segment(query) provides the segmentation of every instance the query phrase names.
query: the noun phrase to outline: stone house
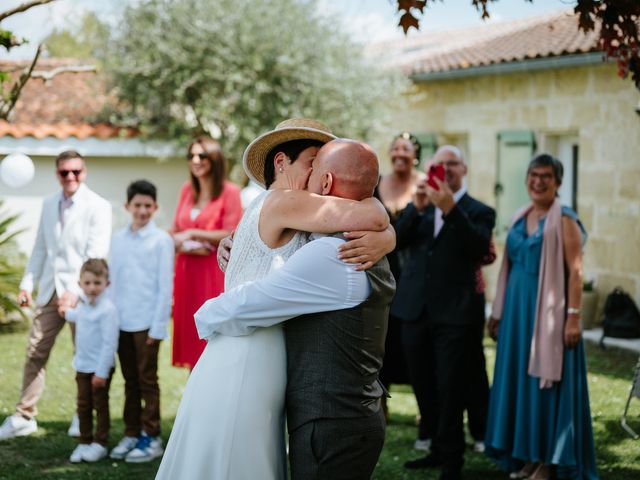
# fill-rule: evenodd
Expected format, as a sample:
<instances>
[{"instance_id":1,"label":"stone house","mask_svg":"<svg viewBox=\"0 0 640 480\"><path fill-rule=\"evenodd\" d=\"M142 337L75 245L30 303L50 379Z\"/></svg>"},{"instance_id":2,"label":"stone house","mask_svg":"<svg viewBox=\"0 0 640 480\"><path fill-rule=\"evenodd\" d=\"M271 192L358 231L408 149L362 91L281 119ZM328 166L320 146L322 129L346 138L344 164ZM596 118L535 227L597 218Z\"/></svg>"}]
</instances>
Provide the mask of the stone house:
<instances>
[{"instance_id":1,"label":"stone house","mask_svg":"<svg viewBox=\"0 0 640 480\"><path fill-rule=\"evenodd\" d=\"M618 78L613 62L606 63L597 48L597 33L584 34L578 31L577 16L567 10L535 17L486 24L479 27L410 35L405 39L372 46L367 53L382 60L388 65L405 73L412 80L413 90L406 95L407 108L399 108L394 120L395 132L389 132L389 138L375 139L374 144L381 152L387 151L392 134L407 130L417 135L431 154L437 146L450 143L457 145L466 153L469 167L468 188L473 195L496 208L498 216L496 234L500 248L511 216L528 199L524 183L527 163L535 153L548 152L560 158L565 166L565 178L561 192L563 202L577 210L590 236L585 252L585 278L595 278L601 301L614 286L622 286L640 301L640 94L631 81ZM496 265L487 270L491 290L495 285Z\"/></svg>"}]
</instances>

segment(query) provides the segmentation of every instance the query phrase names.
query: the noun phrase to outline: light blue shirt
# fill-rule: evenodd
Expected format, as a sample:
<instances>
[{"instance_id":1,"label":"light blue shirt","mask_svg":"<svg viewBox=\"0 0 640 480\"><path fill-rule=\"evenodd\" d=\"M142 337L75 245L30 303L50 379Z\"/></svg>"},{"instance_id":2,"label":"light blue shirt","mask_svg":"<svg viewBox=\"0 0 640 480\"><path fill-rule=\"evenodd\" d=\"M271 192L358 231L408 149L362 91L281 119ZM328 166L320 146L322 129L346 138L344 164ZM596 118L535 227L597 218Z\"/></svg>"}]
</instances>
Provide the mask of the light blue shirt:
<instances>
[{"instance_id":1,"label":"light blue shirt","mask_svg":"<svg viewBox=\"0 0 640 480\"><path fill-rule=\"evenodd\" d=\"M355 307L367 299L371 292L371 287L365 272L355 270L355 265L347 264L338 258L338 247L345 241L334 237L321 237L313 233L312 238L319 238L304 245L289 258L283 266L257 281L240 285L206 302L195 314L196 325L200 338L204 339L219 334L230 336L239 336L251 334L257 327L268 327L304 314L332 311Z\"/></svg>"},{"instance_id":2,"label":"light blue shirt","mask_svg":"<svg viewBox=\"0 0 640 480\"><path fill-rule=\"evenodd\" d=\"M114 357L117 350L119 333L117 309L104 292L95 300L94 305L88 304L83 294L75 308L68 310L65 314L66 321L76 323L75 342L75 352L73 360L73 366L76 371L84 373L92 373L103 378L108 378L110 370L114 365Z\"/></svg>"},{"instance_id":3,"label":"light blue shirt","mask_svg":"<svg viewBox=\"0 0 640 480\"><path fill-rule=\"evenodd\" d=\"M130 332L149 330L149 336L155 339L165 339L167 335L167 327L171 313L173 282L174 242L168 233L158 228L152 220L146 225L134 232L129 226L116 232L113 236L109 263L111 284L110 294L117 308L120 319L120 330Z\"/></svg>"}]
</instances>

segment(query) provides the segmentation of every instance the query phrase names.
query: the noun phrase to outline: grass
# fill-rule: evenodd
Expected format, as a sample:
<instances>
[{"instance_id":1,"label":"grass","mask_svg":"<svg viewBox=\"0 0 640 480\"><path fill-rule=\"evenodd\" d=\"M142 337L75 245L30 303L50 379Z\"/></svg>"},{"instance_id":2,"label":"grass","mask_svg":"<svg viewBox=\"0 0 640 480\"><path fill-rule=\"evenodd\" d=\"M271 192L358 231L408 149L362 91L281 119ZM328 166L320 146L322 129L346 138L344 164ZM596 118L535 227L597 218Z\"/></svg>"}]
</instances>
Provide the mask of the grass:
<instances>
[{"instance_id":1,"label":"grass","mask_svg":"<svg viewBox=\"0 0 640 480\"><path fill-rule=\"evenodd\" d=\"M126 464L120 461L105 460L94 464L70 464L67 459L75 445L75 440L68 437L66 431L74 409L75 388L74 373L71 364L71 344L69 330L65 329L60 335L49 361L46 391L39 405L39 430L37 434L0 443L0 480L67 479L153 479L160 460L145 464ZM640 441L632 440L620 427L619 418L627 398L636 357L630 354L613 350L602 351L590 345L587 349L590 376L589 381L598 466L602 480L628 480L640 478ZM415 426L416 404L409 388L401 386L393 389L390 402L391 420L387 430L386 444L373 478L379 480L437 479L437 472L424 471L414 472L404 470L401 464L420 455L411 449L416 432ZM0 419L12 413L20 385L26 345L26 331L0 333ZM163 437L166 443L187 377L187 371L170 367L170 344L164 341L160 355L160 381L162 392ZM465 472L467 480L503 479L507 477L482 455L470 452L466 456ZM115 444L123 434L122 414L123 394L123 381L119 371L115 376L111 389L111 447ZM640 400L633 399L631 412L633 428L640 430ZM486 348L489 366L493 364L495 349L491 341L487 341Z\"/></svg>"}]
</instances>

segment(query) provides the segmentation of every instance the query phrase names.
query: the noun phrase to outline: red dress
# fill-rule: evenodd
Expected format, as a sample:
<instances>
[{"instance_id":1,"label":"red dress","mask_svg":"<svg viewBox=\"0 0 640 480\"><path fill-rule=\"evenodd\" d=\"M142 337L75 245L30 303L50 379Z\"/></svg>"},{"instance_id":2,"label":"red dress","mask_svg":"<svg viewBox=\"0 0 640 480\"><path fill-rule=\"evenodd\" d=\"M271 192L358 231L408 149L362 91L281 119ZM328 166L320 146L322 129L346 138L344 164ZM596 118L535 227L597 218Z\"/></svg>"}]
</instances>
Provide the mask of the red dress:
<instances>
[{"instance_id":1,"label":"red dress","mask_svg":"<svg viewBox=\"0 0 640 480\"><path fill-rule=\"evenodd\" d=\"M224 275L217 265L215 247L209 255L205 256L180 253L176 255L174 283L173 314L173 365L179 367L194 368L207 342L198 338L193 315L205 301L218 296L224 289ZM191 211L194 205L194 198L190 180L182 186L174 221L174 228L176 232L192 229L215 230L234 230L239 222L242 215L239 186L225 181L221 195L206 205L195 219L191 220Z\"/></svg>"}]
</instances>

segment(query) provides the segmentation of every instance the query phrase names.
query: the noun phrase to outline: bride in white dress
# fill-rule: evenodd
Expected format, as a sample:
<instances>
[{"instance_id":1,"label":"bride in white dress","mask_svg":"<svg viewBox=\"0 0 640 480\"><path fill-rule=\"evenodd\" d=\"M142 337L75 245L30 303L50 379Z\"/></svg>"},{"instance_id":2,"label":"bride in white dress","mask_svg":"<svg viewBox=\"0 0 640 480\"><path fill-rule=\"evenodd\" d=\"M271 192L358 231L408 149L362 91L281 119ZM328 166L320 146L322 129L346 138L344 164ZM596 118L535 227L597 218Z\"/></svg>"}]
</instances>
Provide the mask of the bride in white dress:
<instances>
[{"instance_id":1,"label":"bride in white dress","mask_svg":"<svg viewBox=\"0 0 640 480\"><path fill-rule=\"evenodd\" d=\"M166 450L156 478L163 480L201 479L220 480L285 480L287 475L284 439L284 401L286 385L286 353L282 326L257 329L252 335L240 337L217 336L210 339L187 383ZM259 137L245 150L244 165L249 177L264 185L265 159L274 168L267 175L269 190L254 200L246 210L234 237L234 243L225 278L225 290L261 278L280 266L307 241L305 231L328 233L355 230L379 230L388 219L381 204L370 199L360 202L333 197L322 197L304 191L318 147L334 137L326 126L312 120L293 119L281 123L275 130ZM316 142L300 143L291 148L290 140L311 140ZM285 149L274 155L275 146Z\"/></svg>"}]
</instances>

